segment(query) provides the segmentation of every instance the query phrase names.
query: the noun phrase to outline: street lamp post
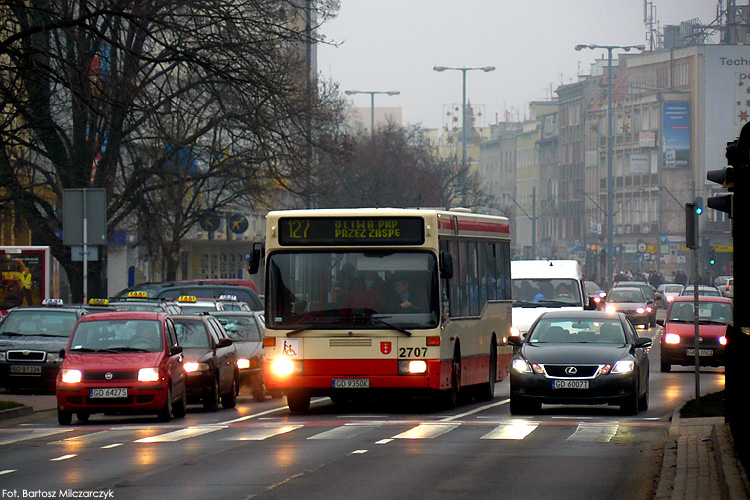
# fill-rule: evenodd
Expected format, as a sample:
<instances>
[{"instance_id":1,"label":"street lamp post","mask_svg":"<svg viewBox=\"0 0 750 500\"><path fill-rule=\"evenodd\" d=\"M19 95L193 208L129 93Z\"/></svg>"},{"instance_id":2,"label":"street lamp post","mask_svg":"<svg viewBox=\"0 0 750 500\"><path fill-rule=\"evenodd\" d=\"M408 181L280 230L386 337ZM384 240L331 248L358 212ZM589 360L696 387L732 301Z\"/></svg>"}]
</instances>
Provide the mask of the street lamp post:
<instances>
[{"instance_id":1,"label":"street lamp post","mask_svg":"<svg viewBox=\"0 0 750 500\"><path fill-rule=\"evenodd\" d=\"M611 281L614 274L614 227L613 223L614 205L614 184L613 161L613 107L612 100L613 96L612 81L612 54L613 50L618 49L629 51L632 49L645 50L645 45L626 45L620 46L614 45L580 44L575 47L576 51L587 49L604 49L608 52L607 99L607 112L608 116L607 133L607 230L608 234L607 245L607 265L606 269L607 275L607 281L605 286L611 286Z\"/></svg>"},{"instance_id":2,"label":"street lamp post","mask_svg":"<svg viewBox=\"0 0 750 500\"><path fill-rule=\"evenodd\" d=\"M462 203L465 207L467 203L467 180L466 178L467 174L466 170L467 166L466 158L467 154L466 145L466 75L467 71L476 70L487 72L495 71L495 67L491 66L479 67L456 67L434 66L432 70L439 72L450 70L462 71Z\"/></svg>"},{"instance_id":3,"label":"street lamp post","mask_svg":"<svg viewBox=\"0 0 750 500\"><path fill-rule=\"evenodd\" d=\"M400 94L400 91L366 91L352 90L345 91L345 95L365 94L369 94L371 97L371 137L374 137L375 132L374 123L374 98L375 94L383 94L391 96L398 95Z\"/></svg>"}]
</instances>

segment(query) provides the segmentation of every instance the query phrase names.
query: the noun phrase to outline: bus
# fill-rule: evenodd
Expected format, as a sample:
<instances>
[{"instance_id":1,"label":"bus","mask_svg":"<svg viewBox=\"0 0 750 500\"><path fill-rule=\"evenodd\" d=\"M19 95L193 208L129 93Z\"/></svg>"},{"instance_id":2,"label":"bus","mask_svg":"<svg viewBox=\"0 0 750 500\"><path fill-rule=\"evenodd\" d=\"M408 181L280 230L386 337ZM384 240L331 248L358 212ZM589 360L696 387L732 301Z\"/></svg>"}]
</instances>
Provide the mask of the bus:
<instances>
[{"instance_id":1,"label":"bus","mask_svg":"<svg viewBox=\"0 0 750 500\"><path fill-rule=\"evenodd\" d=\"M513 350L507 343L512 324L509 223L506 217L475 214L465 209L457 210L373 208L369 209L307 209L268 212L264 250L256 245L250 257L249 272L257 272L264 257L266 290L265 303L264 373L267 390L286 393L289 409L296 414L308 411L312 397L328 396L335 402L366 397L389 397L398 393L413 396L429 396L447 408L474 397L485 402L494 398L495 383L507 377Z\"/></svg>"}]
</instances>

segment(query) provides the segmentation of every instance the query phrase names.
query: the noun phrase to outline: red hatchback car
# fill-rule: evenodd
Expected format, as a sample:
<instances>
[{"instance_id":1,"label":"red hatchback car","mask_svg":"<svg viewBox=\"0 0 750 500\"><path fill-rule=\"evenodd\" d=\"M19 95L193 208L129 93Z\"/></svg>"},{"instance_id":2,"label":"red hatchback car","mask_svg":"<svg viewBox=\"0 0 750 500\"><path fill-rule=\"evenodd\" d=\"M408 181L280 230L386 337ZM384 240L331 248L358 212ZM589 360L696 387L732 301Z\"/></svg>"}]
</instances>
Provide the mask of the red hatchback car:
<instances>
[{"instance_id":1,"label":"red hatchback car","mask_svg":"<svg viewBox=\"0 0 750 500\"><path fill-rule=\"evenodd\" d=\"M77 324L70 338L57 381L56 389L58 421L61 425L70 425L74 412L79 421L87 421L92 413L121 414L144 414L155 413L161 421L169 421L172 415L178 418L184 417L186 410L186 374L183 367L182 348L178 343L174 322L168 314L161 312L131 311L119 311L84 316Z\"/></svg>"},{"instance_id":2,"label":"red hatchback car","mask_svg":"<svg viewBox=\"0 0 750 500\"><path fill-rule=\"evenodd\" d=\"M695 362L695 335L694 312L694 296L677 296L668 309L666 319L657 321L663 328L660 344L661 348L661 372L669 372L672 365L693 366ZM699 314L699 353L701 366L725 366L725 350L727 341L726 336L727 326L733 319L733 304L731 299L711 296L699 296L698 310Z\"/></svg>"}]
</instances>

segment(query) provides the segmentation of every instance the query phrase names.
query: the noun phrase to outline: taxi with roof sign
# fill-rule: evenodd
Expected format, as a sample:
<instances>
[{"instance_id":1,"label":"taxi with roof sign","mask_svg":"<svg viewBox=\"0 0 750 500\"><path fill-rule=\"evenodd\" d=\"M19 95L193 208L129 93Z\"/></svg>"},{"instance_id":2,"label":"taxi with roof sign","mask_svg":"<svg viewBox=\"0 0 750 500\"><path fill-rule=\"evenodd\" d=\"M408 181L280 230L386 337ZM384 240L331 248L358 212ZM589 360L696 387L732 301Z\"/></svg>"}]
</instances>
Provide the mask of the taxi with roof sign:
<instances>
[{"instance_id":1,"label":"taxi with roof sign","mask_svg":"<svg viewBox=\"0 0 750 500\"><path fill-rule=\"evenodd\" d=\"M138 311L148 311L165 312L171 314L181 314L182 311L180 306L176 301L169 299L161 299L149 298L148 293L144 291L132 291L127 294L127 297L120 298L110 301L110 305L114 306L117 310Z\"/></svg>"},{"instance_id":2,"label":"taxi with roof sign","mask_svg":"<svg viewBox=\"0 0 750 500\"><path fill-rule=\"evenodd\" d=\"M251 312L252 308L244 301L239 301L236 295L221 295L218 300L223 306L223 310L230 311L244 311Z\"/></svg>"},{"instance_id":3,"label":"taxi with roof sign","mask_svg":"<svg viewBox=\"0 0 750 500\"><path fill-rule=\"evenodd\" d=\"M58 353L64 349L76 323L83 316L92 312L83 305L65 305L61 299L44 299L42 306L23 306L12 308L0 323L0 385L11 391L23 388L54 391L55 381L63 360Z\"/></svg>"},{"instance_id":4,"label":"taxi with roof sign","mask_svg":"<svg viewBox=\"0 0 750 500\"><path fill-rule=\"evenodd\" d=\"M178 304L179 304L183 314L197 314L205 312L220 311L225 309L223 303L214 299L198 298L195 296L182 296L178 297Z\"/></svg>"}]
</instances>

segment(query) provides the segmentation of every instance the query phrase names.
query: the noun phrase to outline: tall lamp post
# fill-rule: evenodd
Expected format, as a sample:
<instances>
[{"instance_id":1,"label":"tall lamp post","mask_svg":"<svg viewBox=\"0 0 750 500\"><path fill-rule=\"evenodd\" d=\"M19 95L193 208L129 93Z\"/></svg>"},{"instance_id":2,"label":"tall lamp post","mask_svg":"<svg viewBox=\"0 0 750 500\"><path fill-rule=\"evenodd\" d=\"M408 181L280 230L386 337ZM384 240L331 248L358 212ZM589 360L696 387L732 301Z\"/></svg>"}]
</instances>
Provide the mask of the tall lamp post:
<instances>
[{"instance_id":1,"label":"tall lamp post","mask_svg":"<svg viewBox=\"0 0 750 500\"><path fill-rule=\"evenodd\" d=\"M383 94L391 96L398 95L400 94L400 91L368 91L350 90L346 90L345 93L346 95L365 94L369 94L371 98L371 137L374 137L375 132L374 123L375 123L374 116L374 98L375 94Z\"/></svg>"},{"instance_id":2,"label":"tall lamp post","mask_svg":"<svg viewBox=\"0 0 750 500\"><path fill-rule=\"evenodd\" d=\"M608 235L607 244L607 264L606 269L607 275L605 287L609 288L614 274L614 227L613 223L614 205L614 184L613 161L613 105L612 100L613 96L612 81L612 54L613 50L620 49L627 52L632 49L645 50L645 45L612 45L580 44L575 47L576 51L587 49L595 50L598 49L607 49L608 57L607 98L607 114L608 118L607 131L607 231Z\"/></svg>"},{"instance_id":3,"label":"tall lamp post","mask_svg":"<svg viewBox=\"0 0 750 500\"><path fill-rule=\"evenodd\" d=\"M466 123L466 75L467 71L476 70L487 72L495 71L495 67L491 66L479 67L456 67L434 66L433 71L442 72L448 70L462 71L462 203L465 207L467 203L467 174L466 169L467 165L466 158L467 154L466 143L466 132L467 128Z\"/></svg>"}]
</instances>

